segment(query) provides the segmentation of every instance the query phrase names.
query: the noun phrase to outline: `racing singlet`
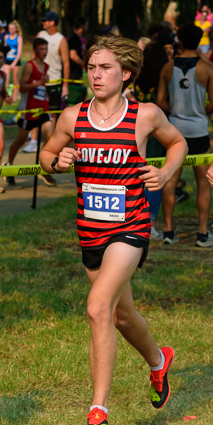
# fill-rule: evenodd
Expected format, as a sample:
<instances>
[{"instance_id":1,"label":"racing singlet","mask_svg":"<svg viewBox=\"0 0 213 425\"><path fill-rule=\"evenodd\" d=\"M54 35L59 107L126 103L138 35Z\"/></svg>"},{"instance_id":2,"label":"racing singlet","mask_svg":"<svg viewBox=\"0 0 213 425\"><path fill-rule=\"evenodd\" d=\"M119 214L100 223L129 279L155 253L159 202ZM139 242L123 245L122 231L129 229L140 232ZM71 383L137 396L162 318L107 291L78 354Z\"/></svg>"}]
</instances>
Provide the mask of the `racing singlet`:
<instances>
[{"instance_id":1,"label":"racing singlet","mask_svg":"<svg viewBox=\"0 0 213 425\"><path fill-rule=\"evenodd\" d=\"M75 172L78 196L77 228L82 249L92 249L104 247L110 238L121 234L136 235L139 239L149 242L151 228L149 205L144 196L144 185L138 177L141 173L137 168L145 166L146 162L138 153L135 135L135 131L138 108L138 102L129 101L125 98L126 105L125 110L121 118L114 126L104 129L95 125L92 121L90 115L91 105L94 99L83 102L76 122L74 135L76 148L81 150L81 158L75 162Z\"/></svg>"},{"instance_id":2,"label":"racing singlet","mask_svg":"<svg viewBox=\"0 0 213 425\"><path fill-rule=\"evenodd\" d=\"M32 109L39 108L43 107L44 111L48 111L49 110L49 106L48 101L46 94L46 89L45 85L41 85L25 93L22 93L21 95L20 110L27 110ZM45 62L44 64L45 68L44 69L44 73L41 73L34 63L34 62L30 60L29 62L32 66L33 70L31 76L31 77L28 83L31 84L35 82L40 80L42 76L47 74L48 66ZM39 119L39 116L35 117L31 116L34 114L30 113L22 113L21 118L25 120L34 120Z\"/></svg>"},{"instance_id":3,"label":"racing singlet","mask_svg":"<svg viewBox=\"0 0 213 425\"><path fill-rule=\"evenodd\" d=\"M15 60L18 53L18 35L13 39L12 39L8 36L7 40L6 41L7 46L11 47L10 48L10 50L6 55L6 60L12 61L11 62Z\"/></svg>"}]
</instances>

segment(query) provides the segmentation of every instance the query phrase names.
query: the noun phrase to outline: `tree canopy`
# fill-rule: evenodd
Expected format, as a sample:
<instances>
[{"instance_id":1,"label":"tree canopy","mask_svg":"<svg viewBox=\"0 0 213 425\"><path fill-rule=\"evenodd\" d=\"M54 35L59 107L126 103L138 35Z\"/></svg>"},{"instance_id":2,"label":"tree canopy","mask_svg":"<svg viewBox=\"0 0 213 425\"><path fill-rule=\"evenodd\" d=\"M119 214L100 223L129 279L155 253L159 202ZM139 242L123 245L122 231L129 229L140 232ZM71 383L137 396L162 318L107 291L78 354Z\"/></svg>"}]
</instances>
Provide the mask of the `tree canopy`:
<instances>
[{"instance_id":1,"label":"tree canopy","mask_svg":"<svg viewBox=\"0 0 213 425\"><path fill-rule=\"evenodd\" d=\"M89 35L93 35L100 32L102 28L98 21L98 13L100 13L99 6L104 8L107 0L37 0L0 0L0 19L5 19L8 23L14 18L18 20L22 28L25 37L31 37L35 35L41 27L40 22L40 18L47 10L53 10L61 16L59 30L67 37L72 31L75 17L82 15L89 18ZM163 19L164 14L169 2L168 0L152 0L151 13L149 17L147 15L147 4L149 0L114 0L112 9L110 11L110 20L109 24L118 26L123 36L136 39L142 35L146 35L148 26L155 23L160 23ZM189 22L194 20L194 18L198 2L195 0L178 0L178 8L180 15L178 24ZM209 0L209 5L213 5L213 0Z\"/></svg>"}]
</instances>

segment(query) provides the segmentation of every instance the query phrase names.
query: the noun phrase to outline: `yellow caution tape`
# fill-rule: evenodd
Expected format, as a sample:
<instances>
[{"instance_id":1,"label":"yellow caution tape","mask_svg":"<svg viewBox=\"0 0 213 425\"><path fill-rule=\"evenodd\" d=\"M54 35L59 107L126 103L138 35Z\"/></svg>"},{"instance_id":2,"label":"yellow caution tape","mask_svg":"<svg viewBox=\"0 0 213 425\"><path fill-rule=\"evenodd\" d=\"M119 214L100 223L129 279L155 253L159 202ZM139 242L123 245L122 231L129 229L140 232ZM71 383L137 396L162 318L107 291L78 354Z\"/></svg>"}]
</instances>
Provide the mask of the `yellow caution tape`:
<instances>
[{"instance_id":1,"label":"yellow caution tape","mask_svg":"<svg viewBox=\"0 0 213 425\"><path fill-rule=\"evenodd\" d=\"M23 110L0 110L0 114L5 114L10 113L17 114L16 121L20 118L22 113L33 113L32 118L38 117L44 113L60 113L64 112L62 110L50 111L44 111L43 108L33 108L35 109Z\"/></svg>"},{"instance_id":2,"label":"yellow caution tape","mask_svg":"<svg viewBox=\"0 0 213 425\"><path fill-rule=\"evenodd\" d=\"M38 174L44 175L49 174L42 170L39 164L21 165L4 166L0 166L0 177L18 176L29 175L40 175ZM184 167L190 166L207 165L211 164L213 160L213 154L204 154L200 155L195 155L187 156L182 165ZM164 165L165 161L165 157L159 158L147 158L147 165L152 165L158 168L160 168ZM75 170L74 163L64 174L73 174Z\"/></svg>"},{"instance_id":3,"label":"yellow caution tape","mask_svg":"<svg viewBox=\"0 0 213 425\"><path fill-rule=\"evenodd\" d=\"M49 174L42 170L41 166L38 164L34 164L29 165L16 165L4 166L0 166L0 177L21 176L34 175L32 176L39 175L45 175ZM74 169L74 164L63 174L73 174L75 170Z\"/></svg>"},{"instance_id":4,"label":"yellow caution tape","mask_svg":"<svg viewBox=\"0 0 213 425\"><path fill-rule=\"evenodd\" d=\"M47 82L45 85L58 84L62 84L63 82L67 82L79 84L84 84L85 82L81 80L67 79L62 78L60 79L52 80ZM16 88L19 88L20 86L21 85L16 85L16 86L12 84L11 84L7 87L7 91L8 89L12 90Z\"/></svg>"},{"instance_id":5,"label":"yellow caution tape","mask_svg":"<svg viewBox=\"0 0 213 425\"><path fill-rule=\"evenodd\" d=\"M210 154L192 155L188 155L185 159L182 165L182 167L190 166L207 165L211 164L211 163L213 160L213 154L209 153ZM152 165L158 168L161 168L165 163L165 157L161 157L157 158L147 158L147 165Z\"/></svg>"}]
</instances>

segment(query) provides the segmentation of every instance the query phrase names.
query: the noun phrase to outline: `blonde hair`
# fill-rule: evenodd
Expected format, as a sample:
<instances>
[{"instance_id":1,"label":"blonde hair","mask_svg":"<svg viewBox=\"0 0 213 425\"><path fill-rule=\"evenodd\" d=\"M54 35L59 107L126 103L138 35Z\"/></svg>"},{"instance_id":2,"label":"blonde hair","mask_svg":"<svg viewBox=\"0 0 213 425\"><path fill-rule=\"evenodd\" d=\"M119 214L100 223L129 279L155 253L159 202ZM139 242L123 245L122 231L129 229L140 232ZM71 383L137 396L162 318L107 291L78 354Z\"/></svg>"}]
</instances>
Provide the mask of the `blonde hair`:
<instances>
[{"instance_id":1,"label":"blonde hair","mask_svg":"<svg viewBox=\"0 0 213 425\"><path fill-rule=\"evenodd\" d=\"M85 66L86 70L90 58L93 53L101 50L106 49L112 52L115 56L120 65L122 70L127 70L131 71L131 77L126 81L124 81L122 91L124 91L130 84L134 83L135 79L139 76L143 63L143 55L141 50L138 46L136 42L130 39L109 35L111 36L95 36L88 42L86 47L85 62Z\"/></svg>"},{"instance_id":2,"label":"blonde hair","mask_svg":"<svg viewBox=\"0 0 213 425\"><path fill-rule=\"evenodd\" d=\"M22 36L22 32L21 27L17 20L14 20L10 22L8 26L9 28L9 25L14 25L16 27L16 31L19 36Z\"/></svg>"},{"instance_id":3,"label":"blonde hair","mask_svg":"<svg viewBox=\"0 0 213 425\"><path fill-rule=\"evenodd\" d=\"M179 16L179 12L176 11L177 7L177 3L172 1L171 0L168 6L164 15L164 20L167 21L171 22L171 20L175 21L175 19Z\"/></svg>"}]
</instances>

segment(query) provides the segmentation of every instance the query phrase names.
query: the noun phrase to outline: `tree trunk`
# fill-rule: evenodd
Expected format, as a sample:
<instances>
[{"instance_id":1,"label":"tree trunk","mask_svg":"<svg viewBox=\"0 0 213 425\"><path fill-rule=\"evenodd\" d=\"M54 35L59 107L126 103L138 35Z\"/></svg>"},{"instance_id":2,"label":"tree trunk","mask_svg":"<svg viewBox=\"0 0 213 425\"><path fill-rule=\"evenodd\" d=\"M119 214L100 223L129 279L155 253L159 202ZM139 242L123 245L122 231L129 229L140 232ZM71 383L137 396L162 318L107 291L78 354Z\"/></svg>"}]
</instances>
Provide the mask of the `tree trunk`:
<instances>
[{"instance_id":1,"label":"tree trunk","mask_svg":"<svg viewBox=\"0 0 213 425\"><path fill-rule=\"evenodd\" d=\"M17 19L21 27L24 38L25 37L29 36L31 34L32 28L30 20L31 2L31 0L19 0L17 6Z\"/></svg>"}]
</instances>

